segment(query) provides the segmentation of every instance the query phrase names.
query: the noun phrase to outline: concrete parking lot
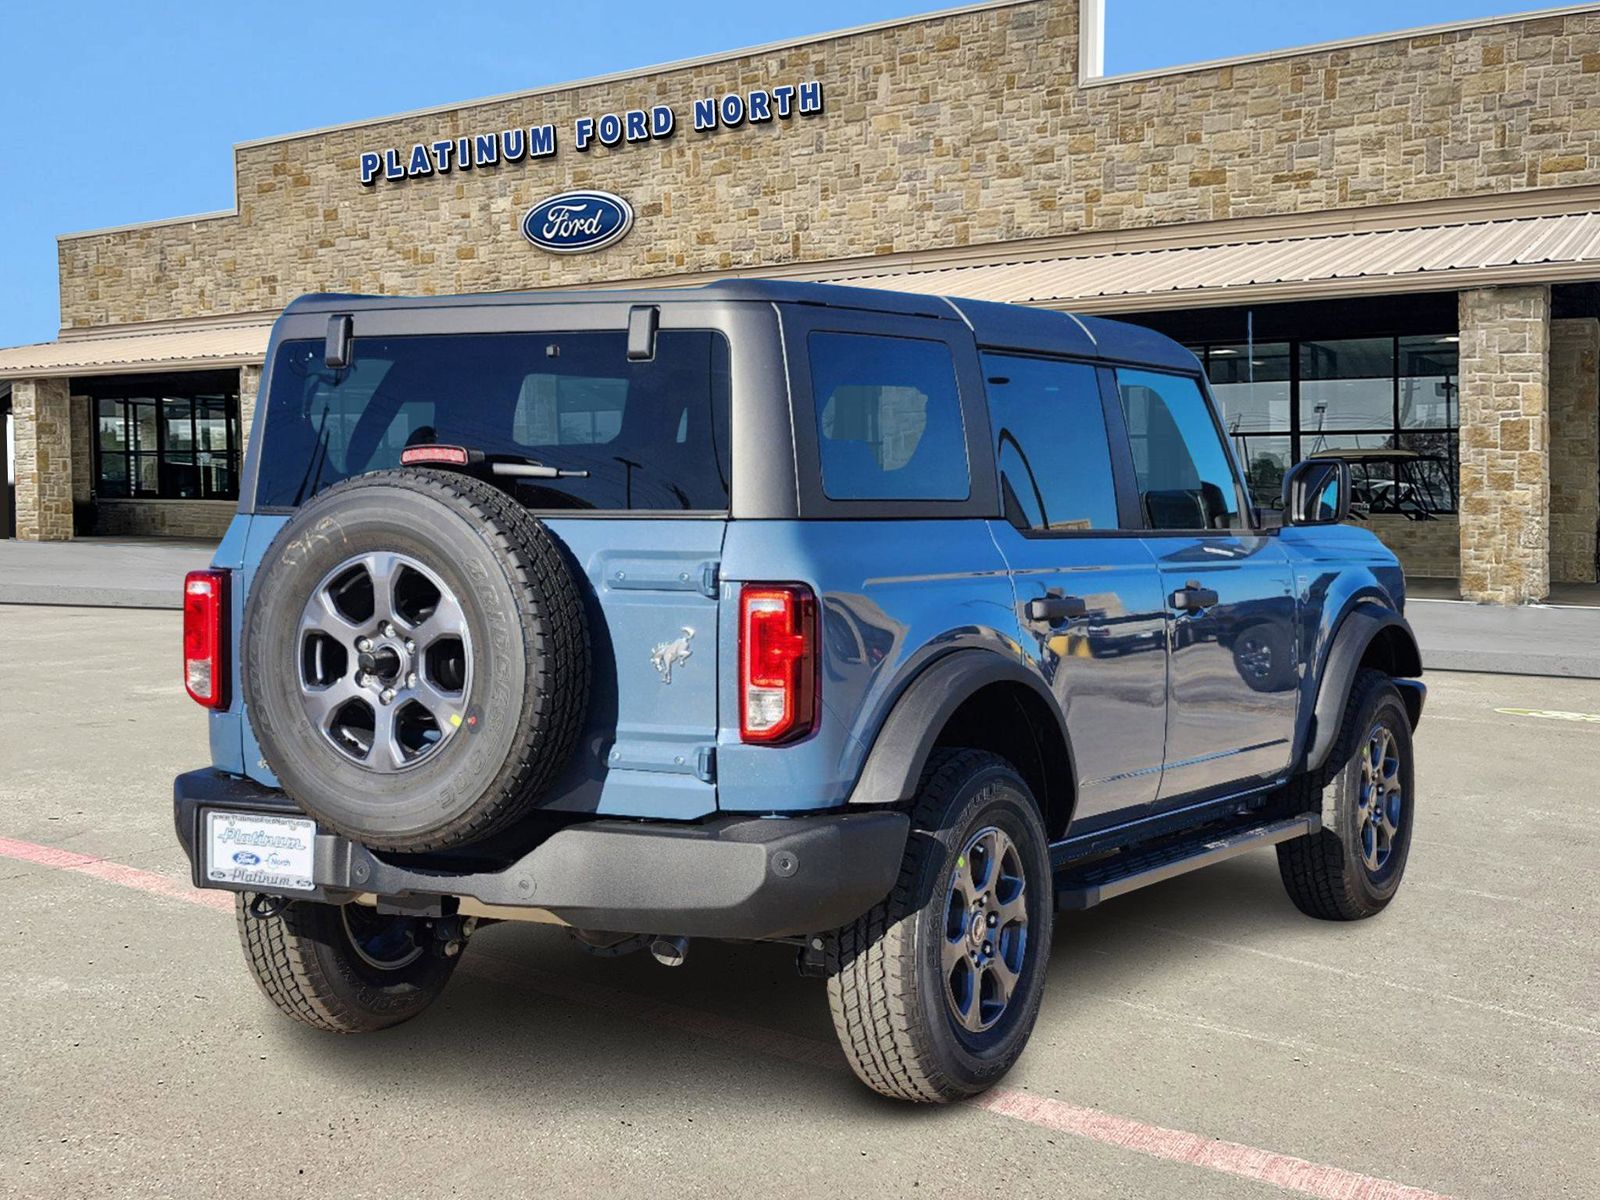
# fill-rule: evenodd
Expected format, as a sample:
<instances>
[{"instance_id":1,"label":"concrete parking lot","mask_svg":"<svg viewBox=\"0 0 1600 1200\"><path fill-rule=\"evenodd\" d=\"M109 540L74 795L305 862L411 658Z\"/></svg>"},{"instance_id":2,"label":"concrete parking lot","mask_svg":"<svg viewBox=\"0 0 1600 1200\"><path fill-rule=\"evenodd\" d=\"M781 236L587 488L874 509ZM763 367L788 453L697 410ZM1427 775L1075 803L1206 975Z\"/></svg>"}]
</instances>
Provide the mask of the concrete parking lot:
<instances>
[{"instance_id":1,"label":"concrete parking lot","mask_svg":"<svg viewBox=\"0 0 1600 1200\"><path fill-rule=\"evenodd\" d=\"M1600 1194L1600 720L1600 681L1436 674L1419 744L1420 819L1405 888L1382 917L1343 927L1304 919L1286 900L1268 851L1061 919L1044 1009L1030 1049L1004 1088L978 1104L929 1111L883 1102L855 1083L833 1042L821 983L797 978L782 948L696 945L683 968L585 957L558 929L502 924L477 937L444 1000L416 1022L368 1039L324 1036L278 1017L245 974L229 910L190 890L170 822L170 776L206 760L205 719L179 686L177 612L0 606L0 1194L22 1196L910 1195L1124 1197L1592 1197Z\"/></svg>"}]
</instances>

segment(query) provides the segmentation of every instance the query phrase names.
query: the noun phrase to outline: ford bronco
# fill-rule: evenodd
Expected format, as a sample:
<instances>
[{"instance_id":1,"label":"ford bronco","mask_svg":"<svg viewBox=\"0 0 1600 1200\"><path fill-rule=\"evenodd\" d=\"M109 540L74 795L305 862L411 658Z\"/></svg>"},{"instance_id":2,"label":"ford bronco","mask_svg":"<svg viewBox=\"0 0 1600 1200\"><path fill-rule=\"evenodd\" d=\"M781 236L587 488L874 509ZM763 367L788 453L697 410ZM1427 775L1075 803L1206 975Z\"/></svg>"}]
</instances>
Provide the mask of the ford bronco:
<instances>
[{"instance_id":1,"label":"ford bronco","mask_svg":"<svg viewBox=\"0 0 1600 1200\"><path fill-rule=\"evenodd\" d=\"M401 299L320 294L291 303L273 332L235 518L210 568L185 580L186 688L209 712L212 764L175 780L176 827L198 887L233 890L248 969L281 1011L323 1031L372 1031L415 1016L440 993L474 931L505 919L555 923L602 956L639 948L676 965L694 937L790 943L802 973L823 977L843 1052L867 1086L910 1101L950 1101L993 1085L1021 1054L1039 1012L1055 915L1268 845L1293 903L1318 919L1365 919L1388 905L1404 873L1414 817L1412 738L1425 695L1398 562L1370 533L1348 524L1349 465L1312 458L1289 472L1281 510L1252 503L1195 358L1171 340L1132 325L995 304L814 285L738 281L688 290Z\"/></svg>"}]
</instances>

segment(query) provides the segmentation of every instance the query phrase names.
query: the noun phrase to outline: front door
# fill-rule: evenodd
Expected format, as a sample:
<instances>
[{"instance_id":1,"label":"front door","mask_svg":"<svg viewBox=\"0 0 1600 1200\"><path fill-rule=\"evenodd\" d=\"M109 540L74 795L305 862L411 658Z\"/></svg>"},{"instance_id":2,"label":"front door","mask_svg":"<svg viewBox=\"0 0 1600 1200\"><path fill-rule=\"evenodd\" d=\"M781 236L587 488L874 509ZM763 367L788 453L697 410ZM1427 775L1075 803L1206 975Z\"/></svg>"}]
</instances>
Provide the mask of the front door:
<instances>
[{"instance_id":1,"label":"front door","mask_svg":"<svg viewBox=\"0 0 1600 1200\"><path fill-rule=\"evenodd\" d=\"M1292 750L1299 680L1295 598L1289 561L1276 537L1246 529L1244 493L1220 430L1196 376L1118 369L1117 382L1128 433L1149 552L1158 565L1167 618L1169 654L1168 708L1161 804L1276 777L1287 770Z\"/></svg>"},{"instance_id":2,"label":"front door","mask_svg":"<svg viewBox=\"0 0 1600 1200\"><path fill-rule=\"evenodd\" d=\"M1006 518L992 523L995 540L1010 568L1019 610L1023 647L1035 660L1065 714L1076 767L1078 795L1073 828L1082 831L1138 816L1156 801L1162 766L1166 715L1166 621L1158 571L1137 530L1121 532L1130 523L1119 511L1101 391L1094 366L1066 361L991 353L982 356Z\"/></svg>"}]
</instances>

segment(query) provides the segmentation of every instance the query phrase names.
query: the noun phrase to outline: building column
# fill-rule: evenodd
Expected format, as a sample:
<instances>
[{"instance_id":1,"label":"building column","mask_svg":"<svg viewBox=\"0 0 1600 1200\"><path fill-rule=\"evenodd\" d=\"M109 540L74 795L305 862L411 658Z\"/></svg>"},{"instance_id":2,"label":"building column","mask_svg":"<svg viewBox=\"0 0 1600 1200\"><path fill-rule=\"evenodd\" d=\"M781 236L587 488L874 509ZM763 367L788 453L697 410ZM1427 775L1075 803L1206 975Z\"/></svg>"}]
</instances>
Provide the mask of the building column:
<instances>
[{"instance_id":1,"label":"building column","mask_svg":"<svg viewBox=\"0 0 1600 1200\"><path fill-rule=\"evenodd\" d=\"M71 540L73 533L72 427L67 379L17 379L12 389L16 484L16 534L19 540L46 541Z\"/></svg>"},{"instance_id":2,"label":"building column","mask_svg":"<svg viewBox=\"0 0 1600 1200\"><path fill-rule=\"evenodd\" d=\"M1542 600L1548 595L1550 558L1549 400L1550 289L1546 286L1483 288L1460 293L1460 485L1461 592L1464 599L1499 604L1516 604Z\"/></svg>"},{"instance_id":3,"label":"building column","mask_svg":"<svg viewBox=\"0 0 1600 1200\"><path fill-rule=\"evenodd\" d=\"M1597 538L1600 534L1600 320L1587 318L1552 321L1550 361L1551 511L1551 581L1596 583Z\"/></svg>"},{"instance_id":4,"label":"building column","mask_svg":"<svg viewBox=\"0 0 1600 1200\"><path fill-rule=\"evenodd\" d=\"M245 365L240 368L239 389L239 435L241 439L240 450L241 454L248 443L254 416L262 371L262 365Z\"/></svg>"}]
</instances>

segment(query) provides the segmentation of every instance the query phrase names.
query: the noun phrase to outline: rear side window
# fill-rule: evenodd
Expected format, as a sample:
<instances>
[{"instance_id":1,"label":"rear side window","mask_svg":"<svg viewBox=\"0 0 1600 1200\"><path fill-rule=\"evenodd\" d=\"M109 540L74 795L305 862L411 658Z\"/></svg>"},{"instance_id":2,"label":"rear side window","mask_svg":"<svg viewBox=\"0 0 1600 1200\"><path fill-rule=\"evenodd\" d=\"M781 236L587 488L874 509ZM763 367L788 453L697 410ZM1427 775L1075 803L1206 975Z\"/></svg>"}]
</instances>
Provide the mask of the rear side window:
<instances>
[{"instance_id":1,"label":"rear side window","mask_svg":"<svg viewBox=\"0 0 1600 1200\"><path fill-rule=\"evenodd\" d=\"M625 332L470 334L355 339L350 367L326 368L322 339L285 342L273 360L256 499L263 507L294 507L340 479L398 465L404 447L430 443L451 444L586 474L569 478L517 480L517 497L534 509L725 511L729 500L729 357L725 338L713 332L668 330L660 332L653 361L629 362Z\"/></svg>"},{"instance_id":2,"label":"rear side window","mask_svg":"<svg viewBox=\"0 0 1600 1200\"><path fill-rule=\"evenodd\" d=\"M1140 501L1150 528L1160 530L1209 530L1238 528L1241 524L1234 476L1224 444L1198 383L1190 377L1135 370L1118 370L1117 377L1130 438Z\"/></svg>"},{"instance_id":3,"label":"rear side window","mask_svg":"<svg viewBox=\"0 0 1600 1200\"><path fill-rule=\"evenodd\" d=\"M986 353L983 361L1006 517L1020 528L1042 532L1061 532L1117 529L1118 517L1110 451L1095 367L1088 365Z\"/></svg>"},{"instance_id":4,"label":"rear side window","mask_svg":"<svg viewBox=\"0 0 1600 1200\"><path fill-rule=\"evenodd\" d=\"M808 339L824 494L834 500L965 500L971 492L965 436L953 359L947 344L932 340L814 331Z\"/></svg>"}]
</instances>

